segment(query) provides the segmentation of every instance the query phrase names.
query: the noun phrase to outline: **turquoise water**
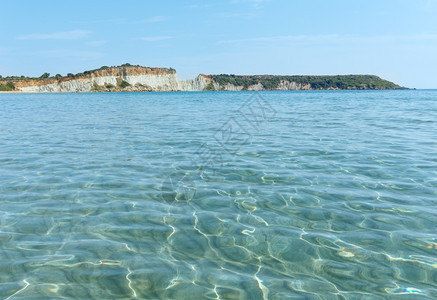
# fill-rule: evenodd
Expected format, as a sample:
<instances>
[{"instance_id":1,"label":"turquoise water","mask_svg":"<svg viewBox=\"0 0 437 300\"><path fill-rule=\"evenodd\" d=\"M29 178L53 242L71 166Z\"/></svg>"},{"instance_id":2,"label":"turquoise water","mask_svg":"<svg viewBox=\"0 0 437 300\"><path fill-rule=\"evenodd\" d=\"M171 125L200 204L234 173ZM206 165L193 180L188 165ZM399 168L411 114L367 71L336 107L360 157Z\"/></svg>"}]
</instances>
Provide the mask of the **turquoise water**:
<instances>
[{"instance_id":1,"label":"turquoise water","mask_svg":"<svg viewBox=\"0 0 437 300\"><path fill-rule=\"evenodd\" d=\"M126 299L130 298L167 299L437 299L437 91L328 91L324 92L251 92L39 94L0 94L0 299Z\"/></svg>"}]
</instances>

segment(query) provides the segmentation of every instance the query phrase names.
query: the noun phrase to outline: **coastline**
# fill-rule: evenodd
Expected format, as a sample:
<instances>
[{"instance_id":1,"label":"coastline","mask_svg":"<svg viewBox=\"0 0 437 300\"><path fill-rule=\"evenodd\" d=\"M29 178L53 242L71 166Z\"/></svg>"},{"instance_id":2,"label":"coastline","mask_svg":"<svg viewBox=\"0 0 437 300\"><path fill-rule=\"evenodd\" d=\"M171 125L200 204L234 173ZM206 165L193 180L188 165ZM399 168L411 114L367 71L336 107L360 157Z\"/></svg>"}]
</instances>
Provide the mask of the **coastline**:
<instances>
[{"instance_id":1,"label":"coastline","mask_svg":"<svg viewBox=\"0 0 437 300\"><path fill-rule=\"evenodd\" d=\"M65 76L58 75L50 77L49 72L38 78L9 76L0 79L0 92L12 93L33 92L37 93L70 92L150 92L173 91L259 91L320 90L384 90L407 89L392 82L383 79L375 75L239 75L229 74L211 75L199 74L196 78L183 80L177 76L176 70L169 68L152 68L125 64L125 65L110 67L104 66L98 69L76 74L69 73Z\"/></svg>"}]
</instances>

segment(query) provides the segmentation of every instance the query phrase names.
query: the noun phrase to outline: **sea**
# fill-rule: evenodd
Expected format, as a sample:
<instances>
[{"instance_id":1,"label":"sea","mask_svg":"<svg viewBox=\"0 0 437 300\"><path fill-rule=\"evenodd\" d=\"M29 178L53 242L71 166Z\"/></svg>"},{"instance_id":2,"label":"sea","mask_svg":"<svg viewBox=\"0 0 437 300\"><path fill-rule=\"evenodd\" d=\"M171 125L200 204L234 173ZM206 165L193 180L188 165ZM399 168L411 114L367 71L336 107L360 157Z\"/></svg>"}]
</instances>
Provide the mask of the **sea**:
<instances>
[{"instance_id":1,"label":"sea","mask_svg":"<svg viewBox=\"0 0 437 300\"><path fill-rule=\"evenodd\" d=\"M437 90L394 90L390 91L317 91L97 93L0 94L0 299L391 299L437 299Z\"/></svg>"}]
</instances>

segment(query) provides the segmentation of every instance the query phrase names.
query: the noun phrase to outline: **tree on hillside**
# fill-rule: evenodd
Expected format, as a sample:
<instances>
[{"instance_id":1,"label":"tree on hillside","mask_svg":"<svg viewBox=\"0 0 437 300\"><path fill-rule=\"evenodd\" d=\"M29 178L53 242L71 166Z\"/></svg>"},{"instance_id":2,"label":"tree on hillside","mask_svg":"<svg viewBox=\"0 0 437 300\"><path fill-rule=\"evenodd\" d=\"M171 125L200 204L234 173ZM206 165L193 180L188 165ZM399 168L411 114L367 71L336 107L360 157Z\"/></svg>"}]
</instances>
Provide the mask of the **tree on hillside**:
<instances>
[{"instance_id":1,"label":"tree on hillside","mask_svg":"<svg viewBox=\"0 0 437 300\"><path fill-rule=\"evenodd\" d=\"M45 79L50 77L50 73L46 73L48 72L44 73L44 74L40 76L40 78Z\"/></svg>"}]
</instances>

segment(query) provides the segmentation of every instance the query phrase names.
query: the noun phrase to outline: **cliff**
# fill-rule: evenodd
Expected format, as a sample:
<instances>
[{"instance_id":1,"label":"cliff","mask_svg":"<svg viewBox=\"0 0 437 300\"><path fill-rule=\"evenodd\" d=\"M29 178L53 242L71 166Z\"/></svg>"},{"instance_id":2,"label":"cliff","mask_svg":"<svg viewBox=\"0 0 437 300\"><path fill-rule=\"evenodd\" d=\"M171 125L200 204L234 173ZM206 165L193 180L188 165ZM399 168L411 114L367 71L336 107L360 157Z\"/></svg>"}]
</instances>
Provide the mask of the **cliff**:
<instances>
[{"instance_id":1,"label":"cliff","mask_svg":"<svg viewBox=\"0 0 437 300\"><path fill-rule=\"evenodd\" d=\"M71 74L65 77L39 79L31 78L7 80L0 81L1 84L5 85L10 82L16 91L29 92L81 92L104 91L156 91L203 90L202 77L191 80L180 80L177 76L175 69L159 68L149 68L137 66L121 66L119 67L103 67L97 70L87 71L75 75Z\"/></svg>"},{"instance_id":2,"label":"cliff","mask_svg":"<svg viewBox=\"0 0 437 300\"><path fill-rule=\"evenodd\" d=\"M393 83L371 75L316 76L285 76L263 75L244 76L228 75L199 75L195 79L183 80L179 79L174 69L162 68L150 68L125 64L118 67L103 67L99 69L88 71L74 75L50 77L47 73L43 78L7 77L0 80L0 90L23 92L76 92L121 91L215 91L268 90L311 90L334 89L400 89L401 87Z\"/></svg>"}]
</instances>

